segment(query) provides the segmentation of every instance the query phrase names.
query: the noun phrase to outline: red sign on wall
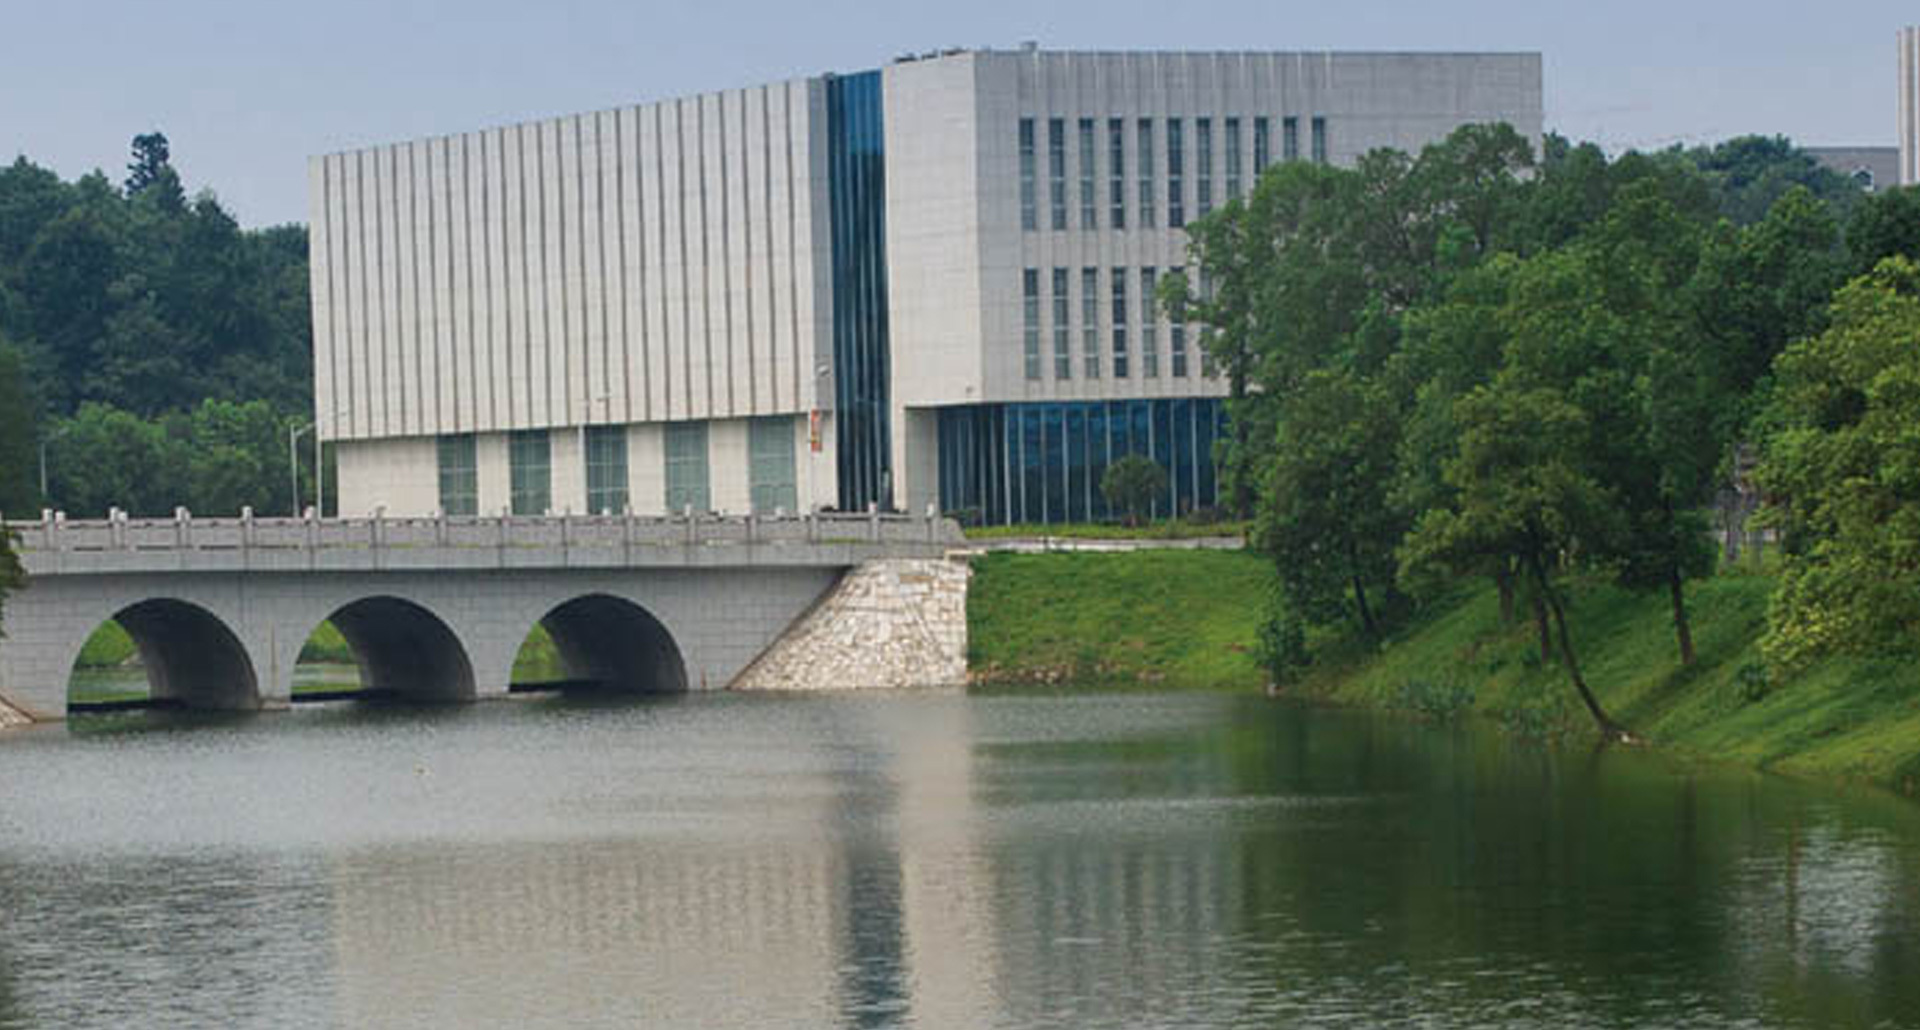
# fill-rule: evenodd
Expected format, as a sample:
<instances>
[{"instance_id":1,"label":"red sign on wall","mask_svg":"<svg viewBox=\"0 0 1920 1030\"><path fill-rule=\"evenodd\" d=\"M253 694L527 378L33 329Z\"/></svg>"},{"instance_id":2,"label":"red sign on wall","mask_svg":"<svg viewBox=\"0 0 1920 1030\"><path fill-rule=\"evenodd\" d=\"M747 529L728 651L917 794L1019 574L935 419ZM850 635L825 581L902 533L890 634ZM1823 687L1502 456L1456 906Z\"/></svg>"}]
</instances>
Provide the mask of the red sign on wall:
<instances>
[{"instance_id":1,"label":"red sign on wall","mask_svg":"<svg viewBox=\"0 0 1920 1030\"><path fill-rule=\"evenodd\" d=\"M809 416L809 436L810 448L813 453L820 453L822 449L822 412L818 409L811 409Z\"/></svg>"}]
</instances>

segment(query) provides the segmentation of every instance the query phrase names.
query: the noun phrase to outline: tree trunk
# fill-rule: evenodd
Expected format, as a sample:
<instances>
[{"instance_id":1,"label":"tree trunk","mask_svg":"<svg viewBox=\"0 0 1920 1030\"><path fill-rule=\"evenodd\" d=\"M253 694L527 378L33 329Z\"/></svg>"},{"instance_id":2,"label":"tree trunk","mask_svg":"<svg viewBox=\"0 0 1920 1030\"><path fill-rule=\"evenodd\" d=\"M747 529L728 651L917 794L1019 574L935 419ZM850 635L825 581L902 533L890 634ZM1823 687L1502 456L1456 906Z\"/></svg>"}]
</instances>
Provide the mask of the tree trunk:
<instances>
[{"instance_id":1,"label":"tree trunk","mask_svg":"<svg viewBox=\"0 0 1920 1030\"><path fill-rule=\"evenodd\" d=\"M1563 607L1557 595L1550 587L1547 576L1537 555L1529 555L1528 560L1536 586L1550 611L1557 631L1563 665L1579 695L1603 737L1609 741L1631 742L1633 738L1630 732L1607 714L1582 677L1567 628Z\"/></svg>"},{"instance_id":2,"label":"tree trunk","mask_svg":"<svg viewBox=\"0 0 1920 1030\"><path fill-rule=\"evenodd\" d=\"M1541 661L1545 663L1553 660L1553 647L1549 619L1546 606L1537 589L1531 596L1530 601L1536 630Z\"/></svg>"},{"instance_id":3,"label":"tree trunk","mask_svg":"<svg viewBox=\"0 0 1920 1030\"><path fill-rule=\"evenodd\" d=\"M1355 574L1352 578L1351 583L1355 598L1357 611L1364 631L1369 638L1378 638L1378 629L1375 619L1366 598L1365 588L1359 576Z\"/></svg>"},{"instance_id":4,"label":"tree trunk","mask_svg":"<svg viewBox=\"0 0 1920 1030\"><path fill-rule=\"evenodd\" d=\"M1512 570L1503 559L1501 566L1494 576L1497 584L1499 597L1500 625L1504 628L1513 626L1515 618L1515 596Z\"/></svg>"},{"instance_id":5,"label":"tree trunk","mask_svg":"<svg viewBox=\"0 0 1920 1030\"><path fill-rule=\"evenodd\" d=\"M1669 586L1673 619L1683 666L1692 665L1695 659L1695 651L1690 629L1690 623L1684 599L1683 582L1678 570L1674 568L1669 575Z\"/></svg>"},{"instance_id":6,"label":"tree trunk","mask_svg":"<svg viewBox=\"0 0 1920 1030\"><path fill-rule=\"evenodd\" d=\"M1245 468L1247 458L1248 430L1244 419L1230 418L1229 425L1233 435L1233 481L1231 502L1233 518L1244 520L1251 517L1253 499L1251 486ZM1247 395L1247 359L1244 353L1237 353L1230 374L1230 396L1236 410Z\"/></svg>"}]
</instances>

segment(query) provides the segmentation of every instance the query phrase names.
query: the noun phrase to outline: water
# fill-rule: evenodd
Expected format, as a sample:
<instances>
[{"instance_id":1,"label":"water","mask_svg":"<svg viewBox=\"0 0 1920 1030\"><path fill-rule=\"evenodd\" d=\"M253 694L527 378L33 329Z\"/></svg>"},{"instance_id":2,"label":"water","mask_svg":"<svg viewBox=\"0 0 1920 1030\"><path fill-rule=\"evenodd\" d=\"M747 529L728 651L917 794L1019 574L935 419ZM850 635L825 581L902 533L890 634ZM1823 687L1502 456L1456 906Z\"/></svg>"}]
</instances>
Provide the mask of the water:
<instances>
[{"instance_id":1,"label":"water","mask_svg":"<svg viewBox=\"0 0 1920 1030\"><path fill-rule=\"evenodd\" d=\"M703 696L618 706L523 700L428 711L325 705L265 717L210 719L142 712L0 737L0 1028L162 1026L1215 1027L1219 1026L1698 1027L1920 1027L1920 808L1889 797L1681 767L1648 753L1562 754L1473 730L1219 696Z\"/></svg>"}]
</instances>

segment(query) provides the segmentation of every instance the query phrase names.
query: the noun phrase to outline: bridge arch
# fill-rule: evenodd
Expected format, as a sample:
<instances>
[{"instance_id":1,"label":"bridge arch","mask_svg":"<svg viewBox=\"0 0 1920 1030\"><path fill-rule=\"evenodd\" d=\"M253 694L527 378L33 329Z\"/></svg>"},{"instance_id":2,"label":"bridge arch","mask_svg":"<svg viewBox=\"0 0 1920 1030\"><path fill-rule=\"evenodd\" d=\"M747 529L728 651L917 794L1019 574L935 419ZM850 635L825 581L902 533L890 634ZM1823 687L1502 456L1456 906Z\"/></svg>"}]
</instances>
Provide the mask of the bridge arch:
<instances>
[{"instance_id":1,"label":"bridge arch","mask_svg":"<svg viewBox=\"0 0 1920 1030\"><path fill-rule=\"evenodd\" d=\"M678 643L660 619L638 604L610 594L595 593L579 596L553 607L538 621L552 640L570 686L619 693L682 693L689 687L685 665Z\"/></svg>"},{"instance_id":2,"label":"bridge arch","mask_svg":"<svg viewBox=\"0 0 1920 1030\"><path fill-rule=\"evenodd\" d=\"M477 695L473 666L464 644L444 620L423 605L396 596L380 595L357 599L334 610L328 618L348 644L358 668L361 688L374 696L391 696L420 701L469 701Z\"/></svg>"},{"instance_id":3,"label":"bridge arch","mask_svg":"<svg viewBox=\"0 0 1920 1030\"><path fill-rule=\"evenodd\" d=\"M256 670L244 644L220 617L202 606L179 598L160 597L143 600L120 609L109 620L118 623L133 640L148 680L149 696L153 701L175 703L190 708L216 710L252 710L262 707ZM77 648L68 675L79 660Z\"/></svg>"}]
</instances>

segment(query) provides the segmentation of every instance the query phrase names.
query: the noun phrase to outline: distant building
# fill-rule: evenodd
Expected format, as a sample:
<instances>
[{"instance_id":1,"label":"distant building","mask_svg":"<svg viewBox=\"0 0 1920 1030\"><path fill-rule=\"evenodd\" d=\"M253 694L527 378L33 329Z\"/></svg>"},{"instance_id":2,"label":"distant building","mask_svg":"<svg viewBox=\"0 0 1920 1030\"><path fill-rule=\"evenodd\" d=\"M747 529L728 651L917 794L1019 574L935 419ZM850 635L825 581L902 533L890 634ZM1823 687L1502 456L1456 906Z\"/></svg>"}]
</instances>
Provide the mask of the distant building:
<instances>
[{"instance_id":1,"label":"distant building","mask_svg":"<svg viewBox=\"0 0 1920 1030\"><path fill-rule=\"evenodd\" d=\"M1898 83L1897 106L1899 122L1899 185L1920 183L1920 27L1905 27L1898 31Z\"/></svg>"},{"instance_id":2,"label":"distant building","mask_svg":"<svg viewBox=\"0 0 1920 1030\"><path fill-rule=\"evenodd\" d=\"M1538 54L1048 52L950 51L903 59L881 70L810 78L335 154L311 161L312 269L318 431L338 446L341 513L756 511L938 506L996 522L1085 520L1106 514L1098 480L1110 460L1147 453L1170 472L1162 513L1218 503L1212 445L1223 429L1226 386L1201 357L1197 333L1153 304L1156 282L1187 262L1186 222L1245 193L1269 164L1294 160L1347 164L1378 146L1415 151L1466 124L1508 122L1537 144L1542 130L1542 61Z\"/></svg>"},{"instance_id":3,"label":"distant building","mask_svg":"<svg viewBox=\"0 0 1920 1030\"><path fill-rule=\"evenodd\" d=\"M1834 146L1824 147L1811 146L1801 148L1822 166L1851 178L1868 192L1897 186L1900 182L1900 148L1892 146Z\"/></svg>"}]
</instances>

